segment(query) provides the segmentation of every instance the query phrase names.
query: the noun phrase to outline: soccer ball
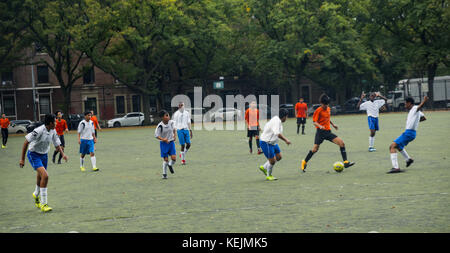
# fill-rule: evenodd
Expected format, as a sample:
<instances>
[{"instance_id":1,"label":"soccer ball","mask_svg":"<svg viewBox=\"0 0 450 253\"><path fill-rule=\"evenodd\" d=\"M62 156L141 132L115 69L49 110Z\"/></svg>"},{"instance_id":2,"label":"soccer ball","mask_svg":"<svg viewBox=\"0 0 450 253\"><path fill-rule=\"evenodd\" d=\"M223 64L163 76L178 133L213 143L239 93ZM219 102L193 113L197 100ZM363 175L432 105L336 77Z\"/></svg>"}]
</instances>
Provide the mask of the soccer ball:
<instances>
[{"instance_id":1,"label":"soccer ball","mask_svg":"<svg viewBox=\"0 0 450 253\"><path fill-rule=\"evenodd\" d=\"M339 162L335 162L333 165L333 169L337 172L342 172L344 168L344 164L343 163L338 161Z\"/></svg>"}]
</instances>

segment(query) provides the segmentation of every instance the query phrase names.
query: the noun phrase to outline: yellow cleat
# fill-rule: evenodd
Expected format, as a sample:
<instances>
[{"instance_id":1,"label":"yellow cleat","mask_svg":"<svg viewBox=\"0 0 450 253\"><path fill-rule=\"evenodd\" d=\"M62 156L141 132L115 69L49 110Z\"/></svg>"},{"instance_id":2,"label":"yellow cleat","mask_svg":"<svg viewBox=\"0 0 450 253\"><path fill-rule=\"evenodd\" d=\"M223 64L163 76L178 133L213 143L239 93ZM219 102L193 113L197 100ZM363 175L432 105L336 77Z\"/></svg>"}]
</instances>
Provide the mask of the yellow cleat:
<instances>
[{"instance_id":1,"label":"yellow cleat","mask_svg":"<svg viewBox=\"0 0 450 253\"><path fill-rule=\"evenodd\" d=\"M304 160L302 160L301 166L301 170L304 172L306 172L307 162Z\"/></svg>"},{"instance_id":2,"label":"yellow cleat","mask_svg":"<svg viewBox=\"0 0 450 253\"><path fill-rule=\"evenodd\" d=\"M84 172L85 171L85 167L80 167L80 170Z\"/></svg>"},{"instance_id":3,"label":"yellow cleat","mask_svg":"<svg viewBox=\"0 0 450 253\"><path fill-rule=\"evenodd\" d=\"M262 166L259 167L260 171L264 173L264 175L267 175L267 170L263 167L265 166L260 165Z\"/></svg>"},{"instance_id":4,"label":"yellow cleat","mask_svg":"<svg viewBox=\"0 0 450 253\"><path fill-rule=\"evenodd\" d=\"M2 145L3 150L5 148L7 147L4 145Z\"/></svg>"},{"instance_id":5,"label":"yellow cleat","mask_svg":"<svg viewBox=\"0 0 450 253\"><path fill-rule=\"evenodd\" d=\"M273 176L268 176L267 175L266 180L270 181L279 180Z\"/></svg>"},{"instance_id":6,"label":"yellow cleat","mask_svg":"<svg viewBox=\"0 0 450 253\"><path fill-rule=\"evenodd\" d=\"M52 208L47 205L49 204L45 204L41 205L41 211L46 212L52 211Z\"/></svg>"},{"instance_id":7,"label":"yellow cleat","mask_svg":"<svg viewBox=\"0 0 450 253\"><path fill-rule=\"evenodd\" d=\"M35 205L37 208L41 208L40 203L40 199L37 195L36 197L33 191L32 195L35 201Z\"/></svg>"},{"instance_id":8,"label":"yellow cleat","mask_svg":"<svg viewBox=\"0 0 450 253\"><path fill-rule=\"evenodd\" d=\"M93 168L93 171L98 171L100 169L96 168Z\"/></svg>"}]
</instances>

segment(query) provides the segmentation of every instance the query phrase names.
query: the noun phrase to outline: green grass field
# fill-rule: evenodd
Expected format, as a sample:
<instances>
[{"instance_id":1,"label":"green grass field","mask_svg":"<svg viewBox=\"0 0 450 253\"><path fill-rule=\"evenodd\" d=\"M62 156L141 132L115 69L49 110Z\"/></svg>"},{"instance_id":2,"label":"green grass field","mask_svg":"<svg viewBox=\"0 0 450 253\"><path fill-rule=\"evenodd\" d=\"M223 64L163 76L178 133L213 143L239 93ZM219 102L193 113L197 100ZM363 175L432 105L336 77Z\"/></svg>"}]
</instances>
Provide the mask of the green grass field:
<instances>
[{"instance_id":1,"label":"green grass field","mask_svg":"<svg viewBox=\"0 0 450 253\"><path fill-rule=\"evenodd\" d=\"M179 159L167 181L161 179L161 159L159 153L159 144L151 127L105 130L99 133L96 155L100 172L92 172L89 158L85 162L87 172L80 172L77 138L73 131L66 136L66 151L70 161L61 165L49 163L48 200L53 212L43 213L35 207L31 195L35 186L35 173L27 159L25 168L18 167L24 136L10 136L7 149L0 150L0 190L3 201L0 211L0 233L42 232L202 232L351 232L366 233L371 231L386 232L450 232L450 146L450 112L424 112L429 120L420 123L417 138L407 146L408 153L417 161L402 174L385 174L391 167L388 148L392 141L403 132L407 113L382 114L380 120L381 131L377 133L375 144L377 152L368 153L368 128L365 114L331 117L340 129L334 132L345 141L349 158L357 164L339 174L332 170L332 163L341 160L338 146L326 141L308 164L308 173L299 172L300 162L312 146L315 131L309 117L305 136L296 135L295 119L289 119L284 125L284 133L293 144L280 143L283 159L274 167L274 175L280 180L267 182L257 167L266 161L263 155L249 154L246 131L195 131L192 148L187 155L187 166L181 166ZM399 155L400 168L405 168L403 157ZM177 158L180 147L177 142Z\"/></svg>"}]
</instances>

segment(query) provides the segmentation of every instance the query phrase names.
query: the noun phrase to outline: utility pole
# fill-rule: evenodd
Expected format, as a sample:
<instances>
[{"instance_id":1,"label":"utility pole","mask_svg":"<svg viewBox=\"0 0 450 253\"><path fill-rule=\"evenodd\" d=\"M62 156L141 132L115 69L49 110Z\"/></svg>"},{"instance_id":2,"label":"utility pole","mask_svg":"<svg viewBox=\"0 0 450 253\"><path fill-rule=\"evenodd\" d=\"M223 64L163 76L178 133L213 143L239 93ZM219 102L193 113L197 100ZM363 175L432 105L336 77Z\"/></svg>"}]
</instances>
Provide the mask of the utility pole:
<instances>
[{"instance_id":1,"label":"utility pole","mask_svg":"<svg viewBox=\"0 0 450 253\"><path fill-rule=\"evenodd\" d=\"M37 121L36 112L36 94L35 85L34 68L32 63L31 66L31 74L32 84L32 88L33 100L32 98L33 104L33 120L36 121Z\"/></svg>"}]
</instances>

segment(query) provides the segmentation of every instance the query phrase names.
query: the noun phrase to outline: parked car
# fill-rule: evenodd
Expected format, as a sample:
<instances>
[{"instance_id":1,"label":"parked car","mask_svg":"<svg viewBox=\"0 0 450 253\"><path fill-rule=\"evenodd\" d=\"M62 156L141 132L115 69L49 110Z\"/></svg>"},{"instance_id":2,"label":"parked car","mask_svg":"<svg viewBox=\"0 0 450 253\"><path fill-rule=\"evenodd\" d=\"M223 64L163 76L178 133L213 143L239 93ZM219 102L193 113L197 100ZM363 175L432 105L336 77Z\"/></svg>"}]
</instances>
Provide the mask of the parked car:
<instances>
[{"instance_id":1,"label":"parked car","mask_svg":"<svg viewBox=\"0 0 450 253\"><path fill-rule=\"evenodd\" d=\"M67 122L69 130L73 130L78 128L79 123L84 119L84 115L80 114L71 114L68 116L68 120Z\"/></svg>"},{"instance_id":2,"label":"parked car","mask_svg":"<svg viewBox=\"0 0 450 253\"><path fill-rule=\"evenodd\" d=\"M112 119L107 122L107 127L111 127L134 126L143 125L145 117L143 112L131 112L122 117ZM151 115L150 120L152 124L154 121L153 117Z\"/></svg>"},{"instance_id":3,"label":"parked car","mask_svg":"<svg viewBox=\"0 0 450 253\"><path fill-rule=\"evenodd\" d=\"M35 128L36 128L44 124L44 122L38 121L34 122L33 122L26 127L27 134L28 133L32 132Z\"/></svg>"},{"instance_id":4,"label":"parked car","mask_svg":"<svg viewBox=\"0 0 450 253\"><path fill-rule=\"evenodd\" d=\"M353 97L345 102L344 105L343 111L346 113L355 113L360 112L359 108L356 107L360 99L359 97ZM366 97L365 99L364 97L361 103L363 103L367 101Z\"/></svg>"},{"instance_id":5,"label":"parked car","mask_svg":"<svg viewBox=\"0 0 450 253\"><path fill-rule=\"evenodd\" d=\"M308 112L307 110L308 116L312 116L317 108L321 106L321 104L313 104L312 106L308 107ZM341 107L338 105L334 106L330 106L330 111L331 115L335 115L339 112L341 111Z\"/></svg>"},{"instance_id":6,"label":"parked car","mask_svg":"<svg viewBox=\"0 0 450 253\"><path fill-rule=\"evenodd\" d=\"M233 121L241 119L244 117L243 112L235 108L221 108L216 111L212 113L210 118L212 122L216 122L214 121L221 119L222 121L233 120Z\"/></svg>"},{"instance_id":7,"label":"parked car","mask_svg":"<svg viewBox=\"0 0 450 253\"><path fill-rule=\"evenodd\" d=\"M288 117L295 117L295 109L293 104L280 104L280 107L278 108L283 109L287 109L289 114L288 113Z\"/></svg>"},{"instance_id":8,"label":"parked car","mask_svg":"<svg viewBox=\"0 0 450 253\"><path fill-rule=\"evenodd\" d=\"M9 134L13 134L17 133L19 134L23 133L27 133L27 131L26 126L22 124L18 124L13 120L9 126L8 128L8 132Z\"/></svg>"},{"instance_id":9,"label":"parked car","mask_svg":"<svg viewBox=\"0 0 450 253\"><path fill-rule=\"evenodd\" d=\"M21 125L25 127L32 123L32 121L28 120L12 120L11 123L11 125Z\"/></svg>"}]
</instances>

